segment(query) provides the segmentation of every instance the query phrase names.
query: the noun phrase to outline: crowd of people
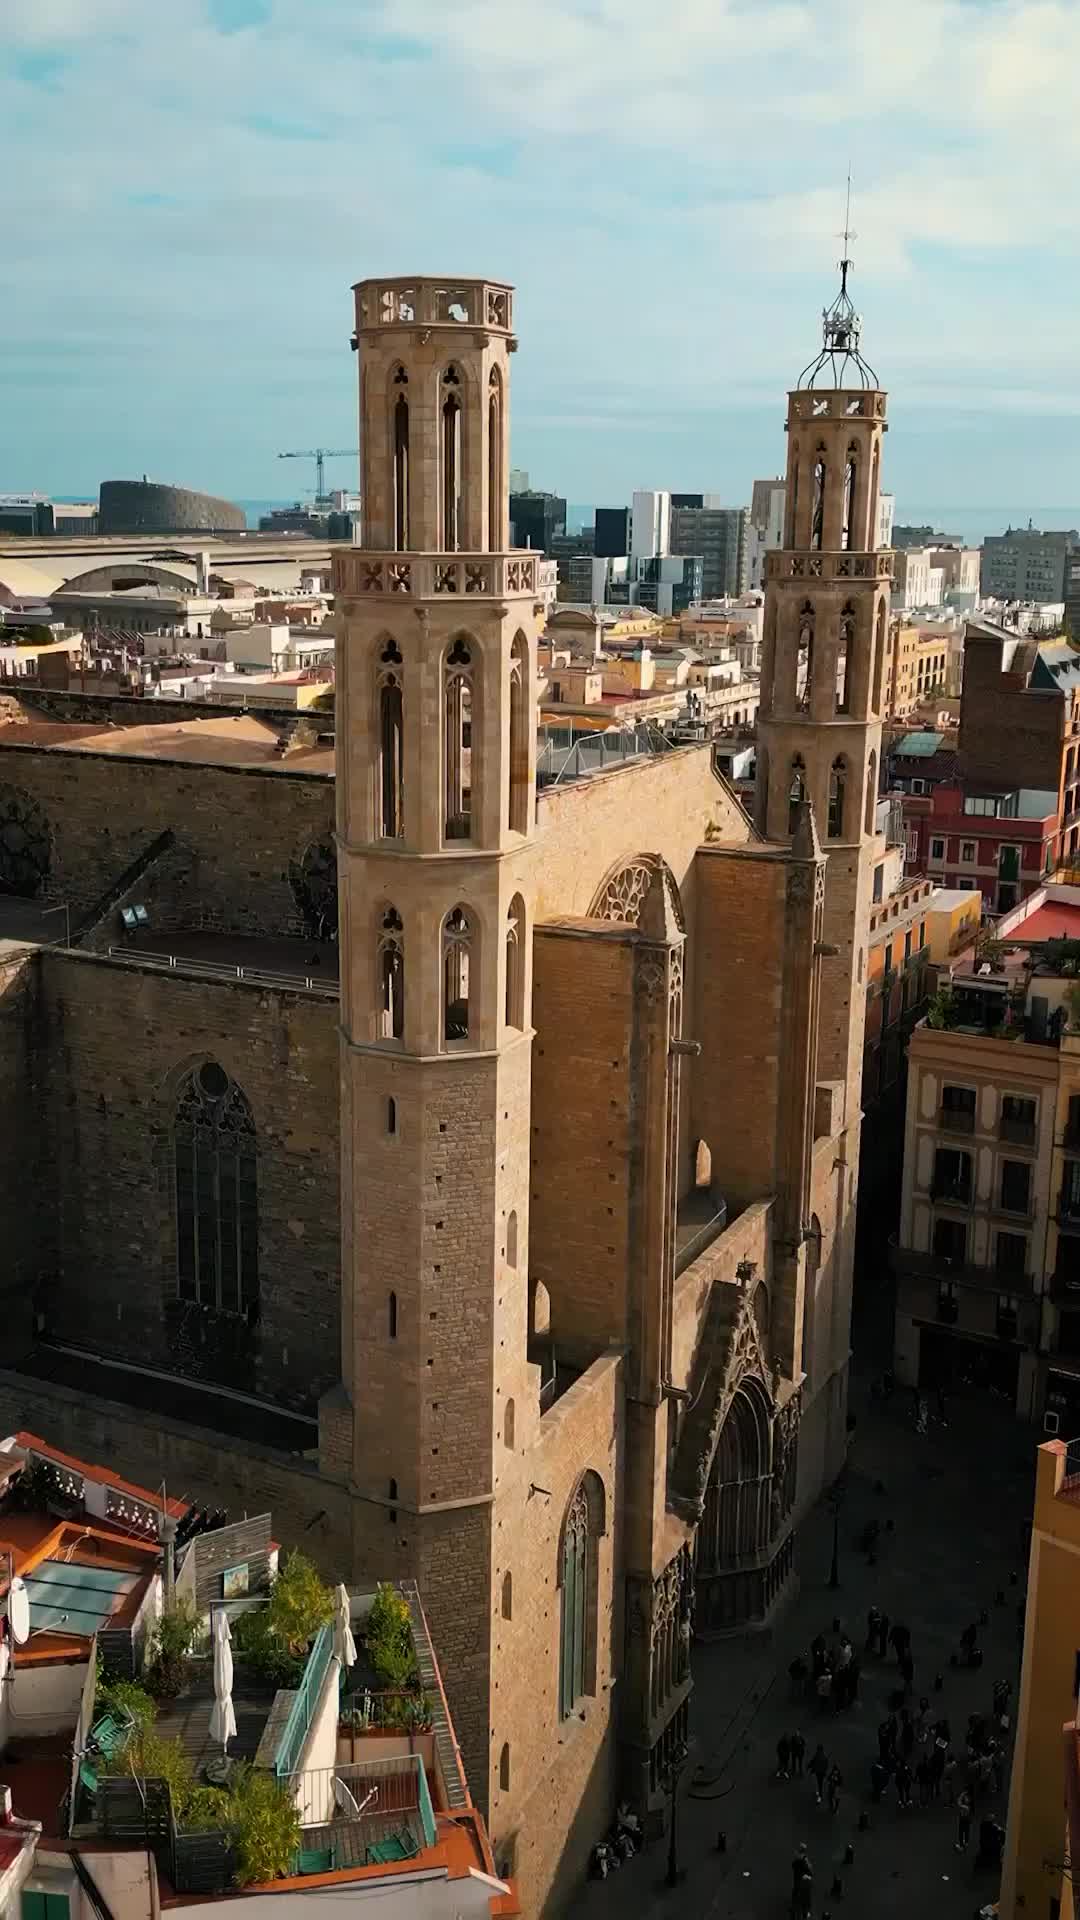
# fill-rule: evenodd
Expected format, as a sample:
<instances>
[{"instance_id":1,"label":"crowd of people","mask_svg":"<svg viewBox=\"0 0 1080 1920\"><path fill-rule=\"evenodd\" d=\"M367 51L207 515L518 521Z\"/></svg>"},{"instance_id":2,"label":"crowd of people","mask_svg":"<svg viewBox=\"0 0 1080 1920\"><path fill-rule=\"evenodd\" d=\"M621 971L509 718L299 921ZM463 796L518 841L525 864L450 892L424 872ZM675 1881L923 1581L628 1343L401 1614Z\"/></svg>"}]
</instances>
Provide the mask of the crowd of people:
<instances>
[{"instance_id":1,"label":"crowd of people","mask_svg":"<svg viewBox=\"0 0 1080 1920\"><path fill-rule=\"evenodd\" d=\"M861 1655L839 1618L833 1620L830 1634L819 1633L810 1645L808 1658L798 1656L789 1667L793 1700L821 1718L846 1712L858 1698L863 1660L895 1661L895 1683L887 1694L887 1713L877 1728L876 1753L869 1758L869 1802L875 1808L894 1797L899 1813L945 1804L955 1812L955 1850L964 1854L970 1846L974 1811L982 1810L976 1866L1000 1865L1005 1830L992 1807L1005 1782L1011 1683L1001 1678L992 1685L989 1712L971 1712L962 1739L955 1734L947 1715L931 1707L931 1694L939 1699L945 1689L945 1676L935 1673L928 1693L915 1697L912 1637L907 1624L871 1605ZM823 1728L808 1761L806 1735L799 1728L778 1738L776 1777L784 1782L810 1776L817 1805L838 1814L845 1782L839 1767L829 1753ZM792 1862L791 1915L796 1920L813 1912L814 1878L808 1845L802 1842ZM965 1626L949 1665L977 1669L983 1664L978 1632L988 1616ZM854 1863L854 1846L847 1845L840 1868L833 1871L830 1898L843 1898L843 1868ZM871 1812L864 1807L857 1822L861 1831L871 1826Z\"/></svg>"}]
</instances>

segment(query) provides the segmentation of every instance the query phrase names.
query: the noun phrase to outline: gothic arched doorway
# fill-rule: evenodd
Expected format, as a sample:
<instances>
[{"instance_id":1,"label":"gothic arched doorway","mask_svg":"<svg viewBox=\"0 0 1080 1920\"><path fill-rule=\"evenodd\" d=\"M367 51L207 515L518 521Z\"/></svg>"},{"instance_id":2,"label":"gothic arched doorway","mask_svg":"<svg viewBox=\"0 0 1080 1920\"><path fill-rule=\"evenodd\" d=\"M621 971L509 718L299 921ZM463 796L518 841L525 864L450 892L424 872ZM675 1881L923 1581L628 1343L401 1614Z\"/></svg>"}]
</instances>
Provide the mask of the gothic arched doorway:
<instances>
[{"instance_id":1,"label":"gothic arched doorway","mask_svg":"<svg viewBox=\"0 0 1080 1920\"><path fill-rule=\"evenodd\" d=\"M788 1524L794 1487L793 1466L794 1421L786 1409L777 1415L766 1385L755 1375L746 1375L735 1391L725 1418L709 1476L697 1538L696 1597L698 1630L706 1633L727 1631L764 1622L792 1569L792 1531Z\"/></svg>"}]
</instances>

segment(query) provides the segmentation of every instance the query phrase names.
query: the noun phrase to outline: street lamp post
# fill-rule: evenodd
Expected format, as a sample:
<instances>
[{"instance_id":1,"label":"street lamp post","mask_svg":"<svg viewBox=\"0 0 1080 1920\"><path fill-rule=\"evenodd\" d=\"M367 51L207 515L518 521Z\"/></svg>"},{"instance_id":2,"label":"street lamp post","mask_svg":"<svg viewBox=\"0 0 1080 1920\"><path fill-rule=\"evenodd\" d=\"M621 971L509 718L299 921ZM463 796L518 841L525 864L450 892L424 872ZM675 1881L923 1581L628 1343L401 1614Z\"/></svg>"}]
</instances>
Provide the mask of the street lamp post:
<instances>
[{"instance_id":1,"label":"street lamp post","mask_svg":"<svg viewBox=\"0 0 1080 1920\"><path fill-rule=\"evenodd\" d=\"M831 1590L837 1590L840 1585L839 1552L839 1529L840 1515L844 1501L845 1487L842 1479L838 1479L829 1491L828 1502L833 1518L833 1532L831 1564L828 1585Z\"/></svg>"},{"instance_id":2,"label":"street lamp post","mask_svg":"<svg viewBox=\"0 0 1080 1920\"><path fill-rule=\"evenodd\" d=\"M677 1888L685 1876L685 1870L680 1868L678 1858L678 1840L677 1817L679 1782L688 1757L688 1747L680 1740L674 1749L666 1770L666 1781L670 1794L669 1835L667 1866L664 1885L669 1888Z\"/></svg>"}]
</instances>

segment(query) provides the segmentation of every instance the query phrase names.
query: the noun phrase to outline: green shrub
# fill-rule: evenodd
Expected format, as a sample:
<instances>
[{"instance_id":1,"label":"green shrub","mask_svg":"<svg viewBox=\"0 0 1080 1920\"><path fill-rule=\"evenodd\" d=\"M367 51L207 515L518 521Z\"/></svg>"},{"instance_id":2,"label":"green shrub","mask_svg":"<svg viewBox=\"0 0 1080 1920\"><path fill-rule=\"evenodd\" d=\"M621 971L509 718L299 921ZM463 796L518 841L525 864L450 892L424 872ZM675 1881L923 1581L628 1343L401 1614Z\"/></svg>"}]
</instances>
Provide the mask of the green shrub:
<instances>
[{"instance_id":1,"label":"green shrub","mask_svg":"<svg viewBox=\"0 0 1080 1920\"><path fill-rule=\"evenodd\" d=\"M104 1763L103 1771L109 1776L133 1776L143 1780L162 1779L168 1782L175 1816L179 1822L183 1818L195 1786L190 1758L177 1741L163 1738L149 1724L136 1727L124 1745Z\"/></svg>"},{"instance_id":2,"label":"green shrub","mask_svg":"<svg viewBox=\"0 0 1080 1920\"><path fill-rule=\"evenodd\" d=\"M367 1650L375 1670L390 1688L406 1689L417 1675L417 1663L412 1639L411 1618L407 1603L397 1589L388 1584L379 1584L368 1619L365 1634Z\"/></svg>"},{"instance_id":3,"label":"green shrub","mask_svg":"<svg viewBox=\"0 0 1080 1920\"><path fill-rule=\"evenodd\" d=\"M231 1805L230 1828L237 1859L236 1884L243 1886L267 1881L290 1874L300 1839L300 1818L287 1790L272 1774L248 1768L238 1774L228 1794Z\"/></svg>"},{"instance_id":4,"label":"green shrub","mask_svg":"<svg viewBox=\"0 0 1080 1920\"><path fill-rule=\"evenodd\" d=\"M232 1800L228 1791L219 1787L197 1786L191 1792L184 1806L182 1824L185 1832L216 1831L229 1831L232 1823Z\"/></svg>"},{"instance_id":5,"label":"green shrub","mask_svg":"<svg viewBox=\"0 0 1080 1920\"><path fill-rule=\"evenodd\" d=\"M302 1654L320 1628L330 1622L334 1613L334 1598L332 1590L320 1577L312 1562L295 1550L282 1563L272 1587L267 1611L273 1636L294 1655Z\"/></svg>"},{"instance_id":6,"label":"green shrub","mask_svg":"<svg viewBox=\"0 0 1080 1920\"><path fill-rule=\"evenodd\" d=\"M95 1695L95 1711L99 1713L112 1710L135 1721L139 1725L150 1725L156 1717L157 1707L154 1700L144 1687L133 1681L124 1679L112 1681L100 1678L100 1672Z\"/></svg>"},{"instance_id":7,"label":"green shrub","mask_svg":"<svg viewBox=\"0 0 1080 1920\"><path fill-rule=\"evenodd\" d=\"M274 1633L269 1607L261 1607L238 1616L232 1627L232 1638L235 1650L244 1657L261 1677L276 1687L293 1687L298 1685L303 1673L305 1656L293 1654Z\"/></svg>"},{"instance_id":8,"label":"green shrub","mask_svg":"<svg viewBox=\"0 0 1080 1920\"><path fill-rule=\"evenodd\" d=\"M192 1601L175 1601L163 1612L151 1635L148 1662L144 1676L146 1690L156 1698L175 1698L183 1688L187 1673L187 1659L199 1634L200 1619Z\"/></svg>"}]
</instances>

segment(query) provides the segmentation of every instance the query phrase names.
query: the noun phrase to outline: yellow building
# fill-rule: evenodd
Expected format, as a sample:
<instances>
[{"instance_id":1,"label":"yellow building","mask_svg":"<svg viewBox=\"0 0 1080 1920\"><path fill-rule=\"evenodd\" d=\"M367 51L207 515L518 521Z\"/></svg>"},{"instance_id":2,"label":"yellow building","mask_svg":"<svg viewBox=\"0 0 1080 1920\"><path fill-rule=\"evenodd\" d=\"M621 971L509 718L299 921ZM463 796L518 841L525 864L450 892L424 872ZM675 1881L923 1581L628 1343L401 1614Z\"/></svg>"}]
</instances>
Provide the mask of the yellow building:
<instances>
[{"instance_id":1,"label":"yellow building","mask_svg":"<svg viewBox=\"0 0 1080 1920\"><path fill-rule=\"evenodd\" d=\"M1000 1920L1030 1920L1049 1915L1072 1920L1074 1906L1071 1879L1065 1864L1068 1854L1066 1807L1076 1808L1076 1730L1078 1665L1077 1601L1080 1594L1080 1449L1055 1438L1038 1448L1023 1662L1009 1803L1007 1839L999 1908Z\"/></svg>"},{"instance_id":2,"label":"yellow building","mask_svg":"<svg viewBox=\"0 0 1080 1920\"><path fill-rule=\"evenodd\" d=\"M940 627L923 627L902 621L894 628L889 711L892 718L904 718L933 690L949 691L950 645L948 634Z\"/></svg>"}]
</instances>

